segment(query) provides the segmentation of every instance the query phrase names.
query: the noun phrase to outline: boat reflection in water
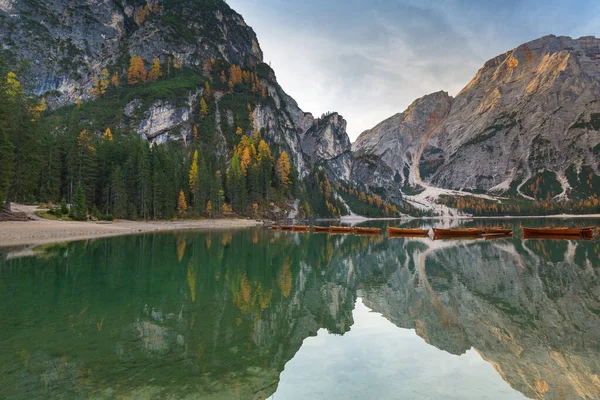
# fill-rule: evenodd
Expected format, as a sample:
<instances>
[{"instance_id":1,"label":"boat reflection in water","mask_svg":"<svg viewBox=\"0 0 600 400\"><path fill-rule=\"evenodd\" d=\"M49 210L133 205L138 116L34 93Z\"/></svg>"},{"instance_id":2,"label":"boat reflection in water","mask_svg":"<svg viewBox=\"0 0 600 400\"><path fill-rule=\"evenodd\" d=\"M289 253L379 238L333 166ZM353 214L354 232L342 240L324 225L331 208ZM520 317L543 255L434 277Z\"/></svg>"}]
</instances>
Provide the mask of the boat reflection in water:
<instances>
[{"instance_id":1,"label":"boat reflection in water","mask_svg":"<svg viewBox=\"0 0 600 400\"><path fill-rule=\"evenodd\" d=\"M600 398L600 245L594 241L523 240L519 237L484 240L455 240L433 241L423 238L385 238L381 236L323 235L263 230L228 233L183 233L144 235L49 246L35 251L35 257L5 258L0 266L0 385L6 398L208 398L321 398L331 388L334 397L346 384L355 394L375 398L548 398L553 399Z\"/></svg>"}]
</instances>

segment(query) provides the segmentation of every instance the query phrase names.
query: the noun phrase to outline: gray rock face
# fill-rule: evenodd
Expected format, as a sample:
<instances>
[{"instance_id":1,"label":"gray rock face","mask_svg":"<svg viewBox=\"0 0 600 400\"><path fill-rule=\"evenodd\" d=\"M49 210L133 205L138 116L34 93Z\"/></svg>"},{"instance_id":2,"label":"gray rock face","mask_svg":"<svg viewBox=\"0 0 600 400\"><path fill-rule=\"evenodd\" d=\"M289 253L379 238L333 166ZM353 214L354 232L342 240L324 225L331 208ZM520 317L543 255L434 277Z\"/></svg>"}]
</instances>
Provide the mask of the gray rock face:
<instances>
[{"instance_id":1,"label":"gray rock face","mask_svg":"<svg viewBox=\"0 0 600 400\"><path fill-rule=\"evenodd\" d=\"M381 156L384 162L412 184L423 181L445 188L501 192L543 171L554 172L558 180L566 186L565 171L570 167L590 166L597 172L600 159L600 152L592 150L600 143L600 126L596 121L600 112L600 39L589 37L574 39L566 37L547 36L518 47L487 62L474 78L454 99L441 99L438 93L417 100L405 113L397 115L361 135L354 146L354 151ZM417 115L413 125L407 123L407 114Z\"/></svg>"},{"instance_id":2,"label":"gray rock face","mask_svg":"<svg viewBox=\"0 0 600 400\"><path fill-rule=\"evenodd\" d=\"M0 4L0 42L3 50L18 59L30 61L29 78L36 94L46 96L50 106L56 107L74 102L79 98L88 99L93 77L98 76L104 67L125 65L128 60L123 59L123 55L139 55L149 62L157 55L163 63L170 57L192 68L201 68L203 59L216 58L240 65L262 62L262 53L253 30L246 25L241 16L227 6L225 2L201 3L192 1L184 2L160 2L160 11L148 13L142 24L135 14L147 3L128 0L89 1L85 0L54 0L34 3L22 0L3 0ZM148 2L151 9L155 2Z\"/></svg>"},{"instance_id":3,"label":"gray rock face","mask_svg":"<svg viewBox=\"0 0 600 400\"><path fill-rule=\"evenodd\" d=\"M404 112L395 115L381 123L372 129L362 133L353 145L354 152L379 156L390 168L399 173L403 184L407 183L414 184L419 180L417 165L424 151L430 150L428 142L432 133L447 116L451 108L453 100L446 92L437 92L417 100Z\"/></svg>"}]
</instances>

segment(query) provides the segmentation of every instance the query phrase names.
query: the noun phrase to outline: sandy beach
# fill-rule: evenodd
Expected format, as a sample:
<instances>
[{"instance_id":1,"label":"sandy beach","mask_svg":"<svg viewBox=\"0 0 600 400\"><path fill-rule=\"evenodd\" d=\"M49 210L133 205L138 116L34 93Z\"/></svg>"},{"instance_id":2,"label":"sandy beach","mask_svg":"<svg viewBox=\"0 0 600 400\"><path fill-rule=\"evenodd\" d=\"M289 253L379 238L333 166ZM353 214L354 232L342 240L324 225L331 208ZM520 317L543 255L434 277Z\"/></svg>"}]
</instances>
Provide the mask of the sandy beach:
<instances>
[{"instance_id":1,"label":"sandy beach","mask_svg":"<svg viewBox=\"0 0 600 400\"><path fill-rule=\"evenodd\" d=\"M263 223L255 220L239 219L195 220L141 222L125 221L109 223L58 221L41 219L33 214L35 207L18 206L12 208L16 211L27 213L34 220L19 222L0 222L0 247L10 247L42 244L126 235L150 232L185 230L208 230L239 229L259 226Z\"/></svg>"}]
</instances>

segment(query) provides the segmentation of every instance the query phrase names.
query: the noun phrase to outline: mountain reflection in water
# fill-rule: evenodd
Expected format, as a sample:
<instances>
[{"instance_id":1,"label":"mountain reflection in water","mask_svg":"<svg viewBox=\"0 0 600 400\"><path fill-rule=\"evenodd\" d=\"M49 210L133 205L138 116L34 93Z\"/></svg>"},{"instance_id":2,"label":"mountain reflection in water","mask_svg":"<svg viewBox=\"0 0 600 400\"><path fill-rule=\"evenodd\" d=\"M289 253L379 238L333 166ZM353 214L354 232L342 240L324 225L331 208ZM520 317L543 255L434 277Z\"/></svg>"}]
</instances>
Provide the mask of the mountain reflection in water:
<instances>
[{"instance_id":1,"label":"mountain reflection in water","mask_svg":"<svg viewBox=\"0 0 600 400\"><path fill-rule=\"evenodd\" d=\"M51 398L193 398L254 399L295 397L289 387L302 387L315 398L327 392L328 398L338 393L325 387L341 383L332 376L350 378L354 369L373 381L351 379L356 391L379 398L464 398L471 388L473 398L600 398L600 244L595 241L523 241L520 237L491 241L452 241L276 232L264 229L229 233L182 233L143 235L48 246L36 250L34 256L3 259L0 269L0 397L12 399ZM382 323L381 341L376 330L361 337L362 328ZM412 392L390 391L403 380ZM306 361L329 362L330 370Z\"/></svg>"}]
</instances>

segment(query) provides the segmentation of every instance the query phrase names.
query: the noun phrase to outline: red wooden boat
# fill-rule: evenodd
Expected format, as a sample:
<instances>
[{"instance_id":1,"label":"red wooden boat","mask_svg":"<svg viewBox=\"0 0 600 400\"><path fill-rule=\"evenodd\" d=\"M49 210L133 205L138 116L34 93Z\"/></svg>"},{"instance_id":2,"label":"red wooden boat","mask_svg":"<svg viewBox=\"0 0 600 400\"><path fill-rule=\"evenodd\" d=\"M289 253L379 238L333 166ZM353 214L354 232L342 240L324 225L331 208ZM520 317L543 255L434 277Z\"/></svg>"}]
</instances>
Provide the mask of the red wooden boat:
<instances>
[{"instance_id":1,"label":"red wooden boat","mask_svg":"<svg viewBox=\"0 0 600 400\"><path fill-rule=\"evenodd\" d=\"M512 235L513 231L512 229L496 228L485 228L485 234L490 234L490 235L494 234L499 235Z\"/></svg>"},{"instance_id":2,"label":"red wooden boat","mask_svg":"<svg viewBox=\"0 0 600 400\"><path fill-rule=\"evenodd\" d=\"M286 231L292 231L293 229L293 227L291 226L281 226L281 230Z\"/></svg>"},{"instance_id":3,"label":"red wooden boat","mask_svg":"<svg viewBox=\"0 0 600 400\"><path fill-rule=\"evenodd\" d=\"M405 236L413 236L424 237L429 235L429 230L421 229L404 228L400 228L388 227L387 230L389 236L396 236L400 237Z\"/></svg>"},{"instance_id":4,"label":"red wooden boat","mask_svg":"<svg viewBox=\"0 0 600 400\"><path fill-rule=\"evenodd\" d=\"M270 228L273 230L279 230L280 228L279 226L275 225L274 225Z\"/></svg>"},{"instance_id":5,"label":"red wooden boat","mask_svg":"<svg viewBox=\"0 0 600 400\"><path fill-rule=\"evenodd\" d=\"M330 232L333 233L339 233L350 234L353 232L353 228L352 227L338 226L331 226L330 228Z\"/></svg>"},{"instance_id":6,"label":"red wooden boat","mask_svg":"<svg viewBox=\"0 0 600 400\"><path fill-rule=\"evenodd\" d=\"M330 228L329 227L315 226L314 225L313 230L314 232L318 232L322 233L327 232L327 234L330 230Z\"/></svg>"},{"instance_id":7,"label":"red wooden boat","mask_svg":"<svg viewBox=\"0 0 600 400\"><path fill-rule=\"evenodd\" d=\"M299 232L306 232L310 231L310 227L308 226L293 226L292 229L292 231Z\"/></svg>"},{"instance_id":8,"label":"red wooden boat","mask_svg":"<svg viewBox=\"0 0 600 400\"><path fill-rule=\"evenodd\" d=\"M523 236L526 238L546 237L579 238L593 238L594 232L594 228L527 228L523 227Z\"/></svg>"},{"instance_id":9,"label":"red wooden boat","mask_svg":"<svg viewBox=\"0 0 600 400\"><path fill-rule=\"evenodd\" d=\"M376 228L358 227L354 229L354 233L357 234L363 234L376 235L380 235L382 234L382 230L380 228Z\"/></svg>"},{"instance_id":10,"label":"red wooden boat","mask_svg":"<svg viewBox=\"0 0 600 400\"><path fill-rule=\"evenodd\" d=\"M453 229L440 229L434 228L434 238L474 238L481 237L485 233L484 229L475 228Z\"/></svg>"}]
</instances>

